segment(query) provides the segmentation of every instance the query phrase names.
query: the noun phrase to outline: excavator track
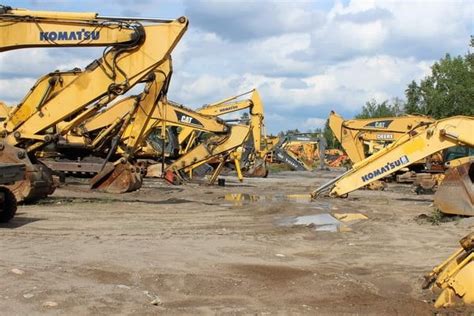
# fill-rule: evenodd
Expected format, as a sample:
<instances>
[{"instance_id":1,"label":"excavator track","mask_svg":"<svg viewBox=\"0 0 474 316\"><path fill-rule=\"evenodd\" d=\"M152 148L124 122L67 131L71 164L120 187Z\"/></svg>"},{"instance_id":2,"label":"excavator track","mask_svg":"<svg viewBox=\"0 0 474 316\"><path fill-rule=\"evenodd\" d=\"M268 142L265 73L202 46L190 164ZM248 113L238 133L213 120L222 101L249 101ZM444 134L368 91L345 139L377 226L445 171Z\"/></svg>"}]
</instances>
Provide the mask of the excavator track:
<instances>
[{"instance_id":1,"label":"excavator track","mask_svg":"<svg viewBox=\"0 0 474 316\"><path fill-rule=\"evenodd\" d=\"M32 202L45 197L53 193L55 189L55 187L52 176L52 171L40 162L32 162L25 151L5 143L0 143L0 163L20 163L25 165L25 178L14 183L13 184L5 186L14 194L17 201L20 202Z\"/></svg>"}]
</instances>

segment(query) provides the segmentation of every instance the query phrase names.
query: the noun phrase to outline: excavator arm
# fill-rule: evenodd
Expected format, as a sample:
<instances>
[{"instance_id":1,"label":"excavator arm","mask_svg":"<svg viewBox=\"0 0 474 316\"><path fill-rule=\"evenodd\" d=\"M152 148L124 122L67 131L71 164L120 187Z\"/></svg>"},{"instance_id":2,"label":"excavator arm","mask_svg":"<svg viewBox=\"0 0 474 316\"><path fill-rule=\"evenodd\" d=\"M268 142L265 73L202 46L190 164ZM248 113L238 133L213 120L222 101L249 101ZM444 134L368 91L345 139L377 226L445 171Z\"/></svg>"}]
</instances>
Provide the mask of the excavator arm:
<instances>
[{"instance_id":1,"label":"excavator arm","mask_svg":"<svg viewBox=\"0 0 474 316\"><path fill-rule=\"evenodd\" d=\"M264 112L263 103L257 90L254 89L245 93L222 100L202 107L196 110L196 112L206 115L217 117L223 115L247 109L249 109L249 113L251 132L253 140L253 146L261 159L266 153L262 144L262 137L264 137ZM194 130L190 128L186 128L181 131L178 140L181 143L189 137ZM240 97L251 94L249 99L238 100Z\"/></svg>"},{"instance_id":2,"label":"excavator arm","mask_svg":"<svg viewBox=\"0 0 474 316\"><path fill-rule=\"evenodd\" d=\"M184 17L175 21L160 25L144 26L146 40L140 45L130 50L123 50L119 48L114 48L106 54L100 60L96 60L59 91L48 95L47 100L43 101L33 97L27 98L11 113L6 123L5 129L9 143L15 145L22 145L27 140L37 140L44 136L47 129L84 109L98 100L107 99L104 105L117 96L123 94L144 78L147 74L166 60L186 30L187 21ZM48 76L53 79L57 74L53 73ZM61 84L59 78L55 84Z\"/></svg>"},{"instance_id":3,"label":"excavator arm","mask_svg":"<svg viewBox=\"0 0 474 316\"><path fill-rule=\"evenodd\" d=\"M176 181L176 177L179 177L179 171L187 169L192 169L217 157L220 157L218 166L211 177L210 183L213 183L216 179L228 158L235 155L235 150L242 145L249 136L251 131L249 125L232 125L229 134L224 136L214 136L197 146L174 162L166 168L166 179L173 183ZM237 171L240 172L239 158L235 156L234 159Z\"/></svg>"},{"instance_id":4,"label":"excavator arm","mask_svg":"<svg viewBox=\"0 0 474 316\"><path fill-rule=\"evenodd\" d=\"M119 17L103 17L96 13L90 12L77 13L71 12L37 11L22 9L16 9L6 6L0 6L0 52L17 49L35 47L75 47L121 45L135 45L142 41L144 33L142 23L155 23L170 22L169 20Z\"/></svg>"},{"instance_id":5,"label":"excavator arm","mask_svg":"<svg viewBox=\"0 0 474 316\"><path fill-rule=\"evenodd\" d=\"M122 124L126 117L130 117L130 122L126 124L122 134L120 132L120 144L118 150L123 153L128 152L130 156L137 151L140 146L155 128L160 127L163 122L168 126L178 126L183 128L189 128L195 130L220 134L228 132L229 127L225 122L218 118L198 113L175 102L167 100L165 89L158 88L164 84L164 78L168 78L165 71L161 69L154 74L153 79L141 95L126 98L114 104L84 123L81 128L81 134L85 135L90 134L99 134L96 138L91 141L92 147L101 140L106 139L110 134L111 127L118 124Z\"/></svg>"},{"instance_id":6,"label":"excavator arm","mask_svg":"<svg viewBox=\"0 0 474 316\"><path fill-rule=\"evenodd\" d=\"M349 158L354 164L365 159L366 155L364 145L364 141L372 144L377 143L387 144L395 141L412 129L434 122L430 117L410 115L397 117L388 117L369 119L361 119L345 120L339 115L332 110L329 116L329 126L336 138L341 144Z\"/></svg>"},{"instance_id":7,"label":"excavator arm","mask_svg":"<svg viewBox=\"0 0 474 316\"><path fill-rule=\"evenodd\" d=\"M104 106L118 96L123 94L145 79L149 73L158 67L170 57L171 52L186 31L188 23L186 18L182 17L174 21L162 21L158 24L145 25L141 29L142 35L140 41L135 41L130 45L115 45L104 54L102 58L93 62L83 71L79 70L63 73L55 72L41 78L26 97L14 110L10 112L2 127L0 135L9 146L9 150L3 151L2 160L10 162L26 163L26 180L20 182L13 190L19 200L35 199L51 193L52 182L51 176L46 167L34 164L34 152L41 147L50 142L57 140L60 134L55 130L55 126L60 122L76 117L76 124L81 123L77 118L88 118L87 113Z\"/></svg>"},{"instance_id":8,"label":"excavator arm","mask_svg":"<svg viewBox=\"0 0 474 316\"><path fill-rule=\"evenodd\" d=\"M340 197L393 173L409 165L434 153L454 146L461 145L474 147L474 140L472 131L474 130L474 118L465 116L457 116L437 121L427 126L421 126L414 129L387 147L354 165L352 169L330 182L324 185L313 192L311 196L316 197L325 191L330 190L330 196Z\"/></svg>"}]
</instances>

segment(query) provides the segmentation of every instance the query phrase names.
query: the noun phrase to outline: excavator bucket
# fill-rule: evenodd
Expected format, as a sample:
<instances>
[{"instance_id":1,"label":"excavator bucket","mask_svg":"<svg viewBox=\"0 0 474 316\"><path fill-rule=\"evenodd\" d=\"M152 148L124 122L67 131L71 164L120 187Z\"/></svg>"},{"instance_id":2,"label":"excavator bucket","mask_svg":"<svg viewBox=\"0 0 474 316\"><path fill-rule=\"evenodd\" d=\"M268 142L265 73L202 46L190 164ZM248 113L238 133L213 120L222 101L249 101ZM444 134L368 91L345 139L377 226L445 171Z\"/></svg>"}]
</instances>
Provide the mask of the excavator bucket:
<instances>
[{"instance_id":1,"label":"excavator bucket","mask_svg":"<svg viewBox=\"0 0 474 316\"><path fill-rule=\"evenodd\" d=\"M138 190L142 184L142 172L139 168L128 162L120 162L118 163L104 168L104 169L91 179L90 184L91 189L111 193L123 193Z\"/></svg>"},{"instance_id":2,"label":"excavator bucket","mask_svg":"<svg viewBox=\"0 0 474 316\"><path fill-rule=\"evenodd\" d=\"M0 143L0 163L19 163L25 165L25 178L14 183L6 186L15 196L16 200L19 202L33 202L53 193L55 189L51 170L40 162L33 164L24 150L4 143Z\"/></svg>"},{"instance_id":3,"label":"excavator bucket","mask_svg":"<svg viewBox=\"0 0 474 316\"><path fill-rule=\"evenodd\" d=\"M266 163L267 162L263 159L255 159L255 161L252 166L250 166L247 171L246 169L244 172L244 176L247 177L263 177L263 178L267 177L269 172Z\"/></svg>"},{"instance_id":4,"label":"excavator bucket","mask_svg":"<svg viewBox=\"0 0 474 316\"><path fill-rule=\"evenodd\" d=\"M430 288L434 293L439 295L434 304L435 308L449 307L453 307L465 305L474 305L474 231L460 240L461 248L452 255L444 262L432 270L432 272L425 276L425 282L423 285L424 290Z\"/></svg>"},{"instance_id":5,"label":"excavator bucket","mask_svg":"<svg viewBox=\"0 0 474 316\"><path fill-rule=\"evenodd\" d=\"M441 184L438 188L434 196L434 204L442 213L470 216L474 216L474 157L470 157L467 161L459 165L450 167L446 172L445 176Z\"/></svg>"}]
</instances>

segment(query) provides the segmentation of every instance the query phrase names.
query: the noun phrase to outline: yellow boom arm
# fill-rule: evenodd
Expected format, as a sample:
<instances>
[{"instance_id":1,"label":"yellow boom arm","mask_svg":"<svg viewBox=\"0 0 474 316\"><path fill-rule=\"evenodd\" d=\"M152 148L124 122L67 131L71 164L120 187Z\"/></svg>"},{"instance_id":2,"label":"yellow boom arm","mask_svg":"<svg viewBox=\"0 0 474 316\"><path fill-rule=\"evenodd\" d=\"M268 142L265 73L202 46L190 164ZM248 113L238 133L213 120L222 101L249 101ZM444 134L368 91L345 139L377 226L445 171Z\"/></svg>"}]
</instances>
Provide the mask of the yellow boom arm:
<instances>
[{"instance_id":1,"label":"yellow boom arm","mask_svg":"<svg viewBox=\"0 0 474 316\"><path fill-rule=\"evenodd\" d=\"M332 110L329 116L329 126L333 132L336 138L341 144L349 158L354 164L366 158L364 147L364 142L390 143L398 139L412 129L422 125L434 122L431 118L423 116L415 116L411 115L396 117L389 117L369 119L361 119L345 120Z\"/></svg>"},{"instance_id":2,"label":"yellow boom arm","mask_svg":"<svg viewBox=\"0 0 474 316\"><path fill-rule=\"evenodd\" d=\"M315 197L330 188L330 196L342 196L350 192L358 189L372 182L395 172L409 165L434 153L447 148L459 145L474 147L474 117L461 116L457 116L434 122L426 127L422 126L411 131L392 144L353 166L353 168L339 177L317 189L311 194Z\"/></svg>"},{"instance_id":3,"label":"yellow boom arm","mask_svg":"<svg viewBox=\"0 0 474 316\"><path fill-rule=\"evenodd\" d=\"M240 95L231 97L209 105L204 106L196 110L199 113L212 116L218 116L246 109L249 109L250 117L250 126L253 139L253 144L257 153L264 155L262 145L262 137L264 137L264 112L263 103L257 90L255 89ZM186 128L180 132L178 140L180 144L189 137L194 130L190 128ZM250 98L242 100L234 101L247 94L251 94Z\"/></svg>"},{"instance_id":4,"label":"yellow boom arm","mask_svg":"<svg viewBox=\"0 0 474 316\"><path fill-rule=\"evenodd\" d=\"M176 172L183 169L192 168L205 162L212 158L214 158L219 155L227 156L233 152L237 148L241 146L249 136L250 130L249 126L245 125L232 125L229 134L224 136L214 136L194 148L167 167L166 171ZM224 162L225 158L221 161Z\"/></svg>"},{"instance_id":5,"label":"yellow boom arm","mask_svg":"<svg viewBox=\"0 0 474 316\"><path fill-rule=\"evenodd\" d=\"M48 74L53 86L60 86L57 92L53 93L46 88L43 94L34 92L43 86L35 86L34 89L10 115L6 122L5 132L9 143L15 145L28 146L29 150L33 150L37 147L31 145L31 141L38 141L42 143L52 139L54 135L48 135L47 129L53 127L58 123L82 111L99 100L98 104L103 106L119 95L124 93L143 79L154 69L158 67L169 58L171 52L185 32L187 27L187 19L183 17L172 22L158 25L145 26L144 30L146 39L139 45L131 49L123 49L115 47L106 53L103 58L92 63L83 71L78 71L71 80L62 81L61 77L51 80L59 75L56 73ZM40 82L46 82L43 78Z\"/></svg>"},{"instance_id":6,"label":"yellow boom arm","mask_svg":"<svg viewBox=\"0 0 474 316\"><path fill-rule=\"evenodd\" d=\"M120 124L125 120L131 121L125 127L121 135L120 147L120 151L126 151L131 154L136 152L151 132L165 122L167 126L177 126L207 132L220 134L229 132L229 127L225 122L218 118L201 114L176 103L166 99L159 88L160 83L152 82L145 92L138 96L134 97L129 97L116 103L83 124L82 130L82 134L87 134L99 132L97 137L91 143L93 147L101 141L109 136L108 134L113 130L112 126ZM163 73L156 73L155 80L163 77Z\"/></svg>"},{"instance_id":7,"label":"yellow boom arm","mask_svg":"<svg viewBox=\"0 0 474 316\"><path fill-rule=\"evenodd\" d=\"M141 22L163 22L166 20L119 17L101 17L97 13L87 12L81 13L44 11L34 11L22 9L15 9L5 6L0 6L0 52L9 50L33 47L66 47L89 46L104 46L122 44L136 44L142 40L144 34Z\"/></svg>"}]
</instances>

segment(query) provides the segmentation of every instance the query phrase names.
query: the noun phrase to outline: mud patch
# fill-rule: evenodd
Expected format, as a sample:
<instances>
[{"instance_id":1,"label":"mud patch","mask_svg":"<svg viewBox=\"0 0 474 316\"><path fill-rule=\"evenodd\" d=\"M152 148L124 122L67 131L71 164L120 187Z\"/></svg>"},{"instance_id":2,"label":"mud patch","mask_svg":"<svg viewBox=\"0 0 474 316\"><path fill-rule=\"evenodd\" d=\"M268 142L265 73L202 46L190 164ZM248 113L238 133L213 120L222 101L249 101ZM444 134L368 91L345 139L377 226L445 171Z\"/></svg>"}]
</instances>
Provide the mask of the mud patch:
<instances>
[{"instance_id":1,"label":"mud patch","mask_svg":"<svg viewBox=\"0 0 474 316\"><path fill-rule=\"evenodd\" d=\"M231 270L239 275L239 276L249 278L255 280L262 280L266 282L274 282L278 283L285 282L303 277L312 275L311 271L284 266L276 265L243 264L236 264L229 266Z\"/></svg>"},{"instance_id":2,"label":"mud patch","mask_svg":"<svg viewBox=\"0 0 474 316\"><path fill-rule=\"evenodd\" d=\"M60 206L60 205L88 203L105 204L114 203L124 203L122 202L131 203L158 204L174 204L191 203L195 201L178 198L170 198L163 200L157 200L135 199L119 199L111 197L84 198L78 197L48 197L43 199L35 203L38 205L56 205Z\"/></svg>"},{"instance_id":3,"label":"mud patch","mask_svg":"<svg viewBox=\"0 0 474 316\"><path fill-rule=\"evenodd\" d=\"M131 284L132 278L130 274L126 272L121 272L108 270L97 268L86 268L82 267L77 270L77 274L82 277L96 281L100 283L107 284Z\"/></svg>"}]
</instances>

